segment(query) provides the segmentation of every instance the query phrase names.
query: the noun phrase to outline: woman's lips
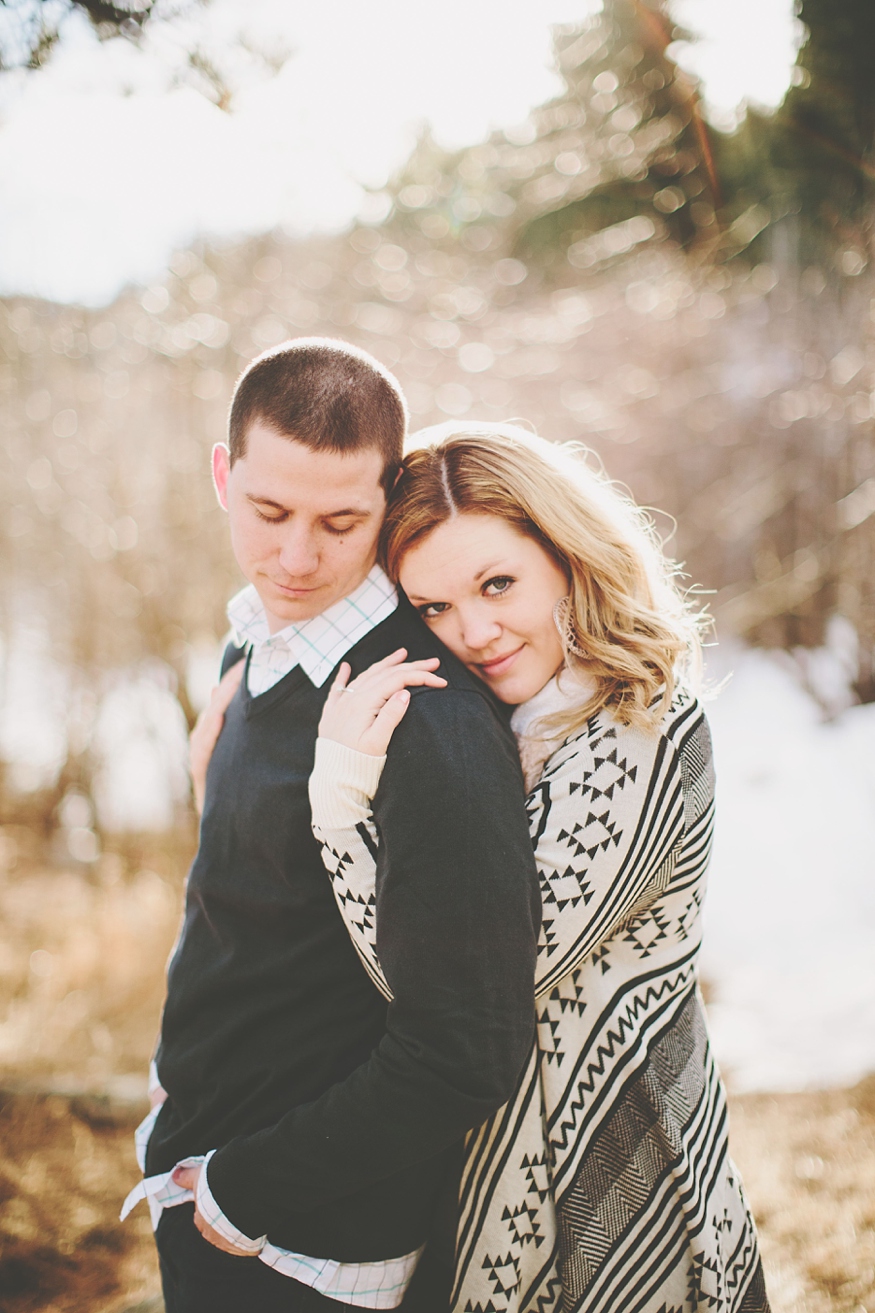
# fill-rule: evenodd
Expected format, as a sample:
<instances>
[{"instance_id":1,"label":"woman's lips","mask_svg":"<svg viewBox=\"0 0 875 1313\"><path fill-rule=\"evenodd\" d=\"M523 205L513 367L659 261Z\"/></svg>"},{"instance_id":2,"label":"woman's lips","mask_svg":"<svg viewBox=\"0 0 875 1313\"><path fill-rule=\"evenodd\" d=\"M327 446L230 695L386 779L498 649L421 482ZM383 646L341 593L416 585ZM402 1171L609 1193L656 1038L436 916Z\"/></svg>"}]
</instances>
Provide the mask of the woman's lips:
<instances>
[{"instance_id":1,"label":"woman's lips","mask_svg":"<svg viewBox=\"0 0 875 1313\"><path fill-rule=\"evenodd\" d=\"M486 677L495 677L504 674L510 667L518 655L524 645L523 643L520 647L511 652L492 659L486 662L477 663L479 668Z\"/></svg>"}]
</instances>

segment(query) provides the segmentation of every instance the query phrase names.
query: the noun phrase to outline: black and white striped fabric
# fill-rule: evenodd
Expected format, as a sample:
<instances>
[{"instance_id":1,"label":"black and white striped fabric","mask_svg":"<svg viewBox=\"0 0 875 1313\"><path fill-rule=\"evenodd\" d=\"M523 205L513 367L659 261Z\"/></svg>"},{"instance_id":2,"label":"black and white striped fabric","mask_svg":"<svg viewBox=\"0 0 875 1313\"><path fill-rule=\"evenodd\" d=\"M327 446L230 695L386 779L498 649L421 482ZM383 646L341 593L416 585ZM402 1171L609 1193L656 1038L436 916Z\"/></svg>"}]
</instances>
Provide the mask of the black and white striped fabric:
<instances>
[{"instance_id":1,"label":"black and white striped fabric","mask_svg":"<svg viewBox=\"0 0 875 1313\"><path fill-rule=\"evenodd\" d=\"M514 1099L468 1137L460 1200L454 1311L471 1313L768 1313L754 1224L728 1150L727 1110L723 1088L711 1054L695 970L701 939L701 909L713 821L713 769L708 724L696 699L679 695L657 734L624 727L604 711L550 756L528 799L530 826L541 878L543 917L539 952L537 1040ZM369 821L345 828L321 829L314 813L314 825L342 914L367 970L388 997L376 950L374 849L380 838Z\"/></svg>"}]
</instances>

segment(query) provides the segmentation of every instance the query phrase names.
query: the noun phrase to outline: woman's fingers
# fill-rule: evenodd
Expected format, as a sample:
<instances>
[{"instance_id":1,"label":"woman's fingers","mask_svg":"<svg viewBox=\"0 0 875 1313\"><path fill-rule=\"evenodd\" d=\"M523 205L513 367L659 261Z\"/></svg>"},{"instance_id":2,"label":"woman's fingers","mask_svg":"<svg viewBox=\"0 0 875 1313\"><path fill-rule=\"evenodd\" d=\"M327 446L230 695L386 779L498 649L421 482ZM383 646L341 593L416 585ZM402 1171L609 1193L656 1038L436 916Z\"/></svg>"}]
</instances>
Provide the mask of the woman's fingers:
<instances>
[{"instance_id":1,"label":"woman's fingers","mask_svg":"<svg viewBox=\"0 0 875 1313\"><path fill-rule=\"evenodd\" d=\"M388 657L374 663L368 667L357 676L353 683L358 684L371 678L378 678L387 671L403 665L412 668L420 668L435 669L440 663L440 658L436 657L420 659L410 662L405 662L406 650L402 648L393 653Z\"/></svg>"},{"instance_id":2,"label":"woman's fingers","mask_svg":"<svg viewBox=\"0 0 875 1313\"><path fill-rule=\"evenodd\" d=\"M357 681L363 679L373 674L376 674L385 670L404 661L408 651L404 648L399 648L387 656L373 663L357 677ZM344 661L343 665L348 665Z\"/></svg>"},{"instance_id":3,"label":"woman's fingers","mask_svg":"<svg viewBox=\"0 0 875 1313\"><path fill-rule=\"evenodd\" d=\"M366 745L361 749L370 755L385 756L394 731L404 717L410 702L410 693L404 688L391 696L385 703L377 715L372 727L363 740Z\"/></svg>"},{"instance_id":4,"label":"woman's fingers","mask_svg":"<svg viewBox=\"0 0 875 1313\"><path fill-rule=\"evenodd\" d=\"M377 662L373 663L369 670L376 670L390 666L404 660L407 655L407 649L402 647L397 649L386 657Z\"/></svg>"},{"instance_id":5,"label":"woman's fingers","mask_svg":"<svg viewBox=\"0 0 875 1313\"><path fill-rule=\"evenodd\" d=\"M436 668L440 663L438 658L430 658L418 661L398 664L384 668L377 664L369 668L355 679L347 688L351 692L367 695L373 693L378 695L382 692L387 696L397 689L409 684L426 683L434 687L442 687L446 685L446 679L436 674ZM423 674L429 677L422 680Z\"/></svg>"},{"instance_id":6,"label":"woman's fingers","mask_svg":"<svg viewBox=\"0 0 875 1313\"><path fill-rule=\"evenodd\" d=\"M210 702L211 707L223 714L226 710L240 684L245 666L245 660L239 660L226 672L212 692Z\"/></svg>"},{"instance_id":7,"label":"woman's fingers","mask_svg":"<svg viewBox=\"0 0 875 1313\"><path fill-rule=\"evenodd\" d=\"M226 711L241 682L245 663L241 660L229 669L212 692L209 703L200 714L189 736L189 759L195 803L198 814L202 813L204 801L207 769L218 738L223 726Z\"/></svg>"},{"instance_id":8,"label":"woman's fingers","mask_svg":"<svg viewBox=\"0 0 875 1313\"><path fill-rule=\"evenodd\" d=\"M318 734L323 737L333 737L336 733L337 723L343 723L343 716L338 720L339 713L338 709L342 698L349 690L349 677L351 673L351 667L349 663L344 661L340 665L338 673L329 690L321 715L318 728Z\"/></svg>"},{"instance_id":9,"label":"woman's fingers","mask_svg":"<svg viewBox=\"0 0 875 1313\"><path fill-rule=\"evenodd\" d=\"M341 671L325 702L319 726L319 735L370 755L383 755L394 730L406 711L410 696L406 688L415 686L442 689L448 682L434 670L440 664L438 658L429 658L405 663L401 658L406 654L402 648L389 658L374 664L351 682L347 682L346 671ZM405 694L400 702L395 701L401 694Z\"/></svg>"},{"instance_id":10,"label":"woman's fingers","mask_svg":"<svg viewBox=\"0 0 875 1313\"><path fill-rule=\"evenodd\" d=\"M241 681L245 663L241 660L229 669L212 691L209 702L200 714L190 737L190 743L200 732L199 739L209 747L208 758L224 720L224 715Z\"/></svg>"},{"instance_id":11,"label":"woman's fingers","mask_svg":"<svg viewBox=\"0 0 875 1313\"><path fill-rule=\"evenodd\" d=\"M419 686L439 689L446 686L447 681L432 669L423 668L422 663L406 663L379 671L370 670L349 685L344 698L333 707L335 714L351 714L352 707L369 708L374 716L387 700L405 687Z\"/></svg>"},{"instance_id":12,"label":"woman's fingers","mask_svg":"<svg viewBox=\"0 0 875 1313\"><path fill-rule=\"evenodd\" d=\"M351 668L348 662L342 662L337 675L330 688L325 705L334 704L347 687Z\"/></svg>"},{"instance_id":13,"label":"woman's fingers","mask_svg":"<svg viewBox=\"0 0 875 1313\"><path fill-rule=\"evenodd\" d=\"M426 686L438 688L445 687L447 680L433 671L400 667L392 673L392 678L384 681L388 696L398 688L410 686Z\"/></svg>"}]
</instances>

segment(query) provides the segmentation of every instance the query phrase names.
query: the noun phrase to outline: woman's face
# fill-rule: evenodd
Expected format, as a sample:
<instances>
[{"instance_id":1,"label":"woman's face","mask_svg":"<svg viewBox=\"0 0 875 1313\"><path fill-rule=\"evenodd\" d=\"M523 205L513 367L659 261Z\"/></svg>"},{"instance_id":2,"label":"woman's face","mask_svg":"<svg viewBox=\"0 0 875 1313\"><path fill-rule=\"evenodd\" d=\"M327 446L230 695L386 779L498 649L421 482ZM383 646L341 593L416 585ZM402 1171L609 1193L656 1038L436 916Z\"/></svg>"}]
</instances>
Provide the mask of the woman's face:
<instances>
[{"instance_id":1,"label":"woman's face","mask_svg":"<svg viewBox=\"0 0 875 1313\"><path fill-rule=\"evenodd\" d=\"M539 544L495 515L464 513L440 525L405 555L400 570L400 581L409 599L443 643L505 703L520 704L538 692L563 665L563 650L553 616L555 604L569 593L569 584L565 573Z\"/></svg>"}]
</instances>

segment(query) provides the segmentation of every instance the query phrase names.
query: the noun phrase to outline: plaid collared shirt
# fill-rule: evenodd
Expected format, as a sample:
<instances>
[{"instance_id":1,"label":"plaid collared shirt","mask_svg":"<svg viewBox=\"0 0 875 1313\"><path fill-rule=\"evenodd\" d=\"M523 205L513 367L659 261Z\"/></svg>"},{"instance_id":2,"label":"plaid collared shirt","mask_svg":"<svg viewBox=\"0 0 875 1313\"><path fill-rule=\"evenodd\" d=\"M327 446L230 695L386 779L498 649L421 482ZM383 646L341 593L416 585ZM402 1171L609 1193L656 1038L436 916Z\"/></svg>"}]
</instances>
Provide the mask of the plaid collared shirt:
<instances>
[{"instance_id":1,"label":"plaid collared shirt","mask_svg":"<svg viewBox=\"0 0 875 1313\"><path fill-rule=\"evenodd\" d=\"M304 621L290 624L275 634L270 633L264 606L254 586L249 584L229 602L227 614L238 645L251 647L248 671L248 688L253 697L264 693L296 666L300 666L316 687L321 687L331 672L347 652L396 609L398 602L397 592L382 569L376 564L360 586L348 596L335 603L321 614Z\"/></svg>"}]
</instances>

